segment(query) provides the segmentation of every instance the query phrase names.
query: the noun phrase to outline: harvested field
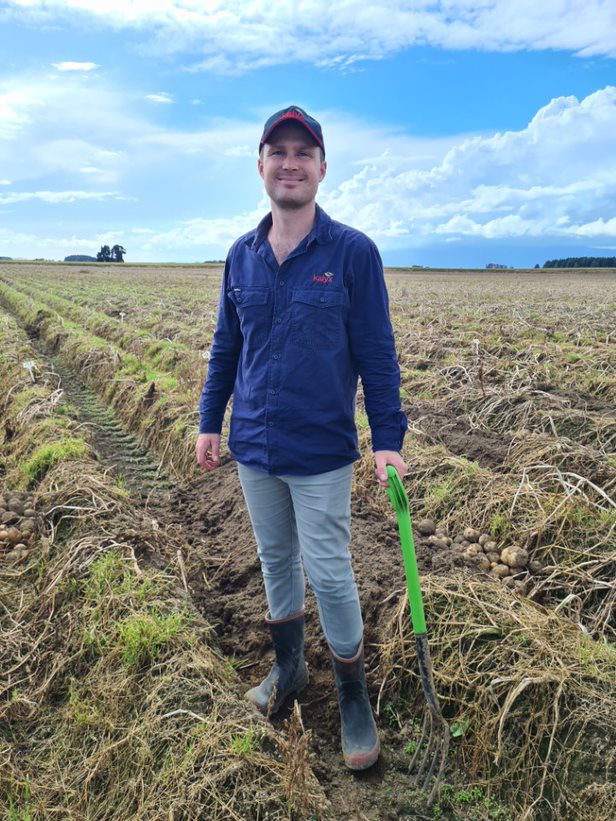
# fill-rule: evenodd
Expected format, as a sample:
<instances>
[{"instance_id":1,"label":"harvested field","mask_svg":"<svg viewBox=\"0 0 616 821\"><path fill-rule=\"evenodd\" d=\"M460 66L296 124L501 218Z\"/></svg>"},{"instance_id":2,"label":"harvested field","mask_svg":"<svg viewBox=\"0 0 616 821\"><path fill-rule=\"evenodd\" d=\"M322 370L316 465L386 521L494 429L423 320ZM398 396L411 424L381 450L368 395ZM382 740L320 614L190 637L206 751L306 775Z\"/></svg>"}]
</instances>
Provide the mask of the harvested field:
<instances>
[{"instance_id":1,"label":"harvested field","mask_svg":"<svg viewBox=\"0 0 616 821\"><path fill-rule=\"evenodd\" d=\"M374 486L365 413L359 401L357 418L364 457L355 468L352 550L365 619L369 678L384 750L373 770L356 776L342 767L333 679L311 596L306 621L311 683L292 708L269 724L251 712L241 693L268 669L272 659L263 623L265 604L256 553L233 462L204 477L193 464L198 398L213 332L221 271L218 267L0 264L0 490L0 625L0 803L7 819L369 819L612 819L616 802L616 333L616 272L387 272L403 382L403 401L411 426L403 451L411 472L407 478L437 689L452 732L445 787L430 809L407 771L423 710L396 523L386 495Z\"/></svg>"}]
</instances>

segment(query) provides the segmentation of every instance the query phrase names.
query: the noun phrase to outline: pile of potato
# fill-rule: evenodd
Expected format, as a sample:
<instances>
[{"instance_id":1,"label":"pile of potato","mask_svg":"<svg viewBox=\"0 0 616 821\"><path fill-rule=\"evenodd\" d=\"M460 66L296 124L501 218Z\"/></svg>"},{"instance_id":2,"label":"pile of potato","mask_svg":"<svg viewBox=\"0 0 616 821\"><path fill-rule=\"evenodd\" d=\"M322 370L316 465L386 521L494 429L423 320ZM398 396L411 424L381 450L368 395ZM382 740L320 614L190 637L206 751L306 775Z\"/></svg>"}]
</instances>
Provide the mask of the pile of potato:
<instances>
[{"instance_id":1,"label":"pile of potato","mask_svg":"<svg viewBox=\"0 0 616 821\"><path fill-rule=\"evenodd\" d=\"M10 491L0 495L0 554L4 553L3 562L15 562L26 558L31 553L37 529L37 516L33 502L33 494L23 491Z\"/></svg>"},{"instance_id":2,"label":"pile of potato","mask_svg":"<svg viewBox=\"0 0 616 821\"><path fill-rule=\"evenodd\" d=\"M463 532L452 538L438 528L432 520L422 520L416 524L417 531L438 549L450 548L461 554L468 564L498 579L522 595L526 592L526 583L529 573L541 573L542 567L539 562L531 560L527 550L516 545L499 546L490 534L484 533L472 527L465 528Z\"/></svg>"}]
</instances>

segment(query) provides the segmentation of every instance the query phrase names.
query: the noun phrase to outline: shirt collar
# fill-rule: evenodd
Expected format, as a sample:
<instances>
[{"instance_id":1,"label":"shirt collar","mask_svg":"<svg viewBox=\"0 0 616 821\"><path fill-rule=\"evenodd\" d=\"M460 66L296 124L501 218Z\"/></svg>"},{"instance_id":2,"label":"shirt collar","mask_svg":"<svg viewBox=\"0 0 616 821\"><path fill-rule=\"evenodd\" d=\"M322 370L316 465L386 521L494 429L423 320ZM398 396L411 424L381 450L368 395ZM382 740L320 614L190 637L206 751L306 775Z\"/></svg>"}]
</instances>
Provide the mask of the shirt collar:
<instances>
[{"instance_id":1,"label":"shirt collar","mask_svg":"<svg viewBox=\"0 0 616 821\"><path fill-rule=\"evenodd\" d=\"M325 244L332 240L332 220L320 206L316 203L316 216L315 223L312 230L301 243L307 248L314 242L321 244ZM272 224L272 215L270 211L261 221L258 225L255 231L254 238L250 246L252 251L257 251L266 239Z\"/></svg>"}]
</instances>

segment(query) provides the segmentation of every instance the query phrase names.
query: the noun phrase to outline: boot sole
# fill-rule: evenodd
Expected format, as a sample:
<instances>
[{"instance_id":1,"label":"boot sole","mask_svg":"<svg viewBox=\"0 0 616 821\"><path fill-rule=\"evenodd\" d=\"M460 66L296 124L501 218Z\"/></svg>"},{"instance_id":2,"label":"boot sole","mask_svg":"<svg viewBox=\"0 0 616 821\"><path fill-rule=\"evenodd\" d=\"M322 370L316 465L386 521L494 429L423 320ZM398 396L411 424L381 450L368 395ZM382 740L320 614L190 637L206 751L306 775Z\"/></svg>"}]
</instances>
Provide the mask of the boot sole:
<instances>
[{"instance_id":1,"label":"boot sole","mask_svg":"<svg viewBox=\"0 0 616 821\"><path fill-rule=\"evenodd\" d=\"M367 769L373 766L376 762L380 754L380 742L377 741L376 745L371 751L364 753L348 754L343 754L344 762L347 768L355 771L359 771Z\"/></svg>"}]
</instances>

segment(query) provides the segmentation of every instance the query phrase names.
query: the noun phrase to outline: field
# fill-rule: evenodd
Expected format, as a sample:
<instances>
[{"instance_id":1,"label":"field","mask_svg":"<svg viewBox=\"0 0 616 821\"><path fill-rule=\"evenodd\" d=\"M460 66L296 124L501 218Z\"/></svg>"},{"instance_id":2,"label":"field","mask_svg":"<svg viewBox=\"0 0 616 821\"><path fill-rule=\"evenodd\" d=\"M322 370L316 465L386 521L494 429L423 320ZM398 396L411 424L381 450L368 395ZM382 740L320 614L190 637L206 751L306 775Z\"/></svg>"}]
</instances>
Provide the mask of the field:
<instances>
[{"instance_id":1,"label":"field","mask_svg":"<svg viewBox=\"0 0 616 821\"><path fill-rule=\"evenodd\" d=\"M232 460L227 456L219 470L204 477L193 462L198 402L216 318L221 266L160 266L0 263L0 806L9 821L46 819L320 819L384 821L397 818L606 820L615 817L616 781L616 282L616 271L386 271L410 429L403 450L437 691L450 726L451 742L444 787L430 808L408 772L423 709L398 536L392 508L372 476L369 433L360 395L357 418L363 455L354 478L352 551L366 625L368 677L384 749L375 768L355 776L342 767L333 680L312 597L306 614L310 683L298 702L270 724L253 713L241 694L268 670L272 659L263 620L265 601L252 535Z\"/></svg>"}]
</instances>

